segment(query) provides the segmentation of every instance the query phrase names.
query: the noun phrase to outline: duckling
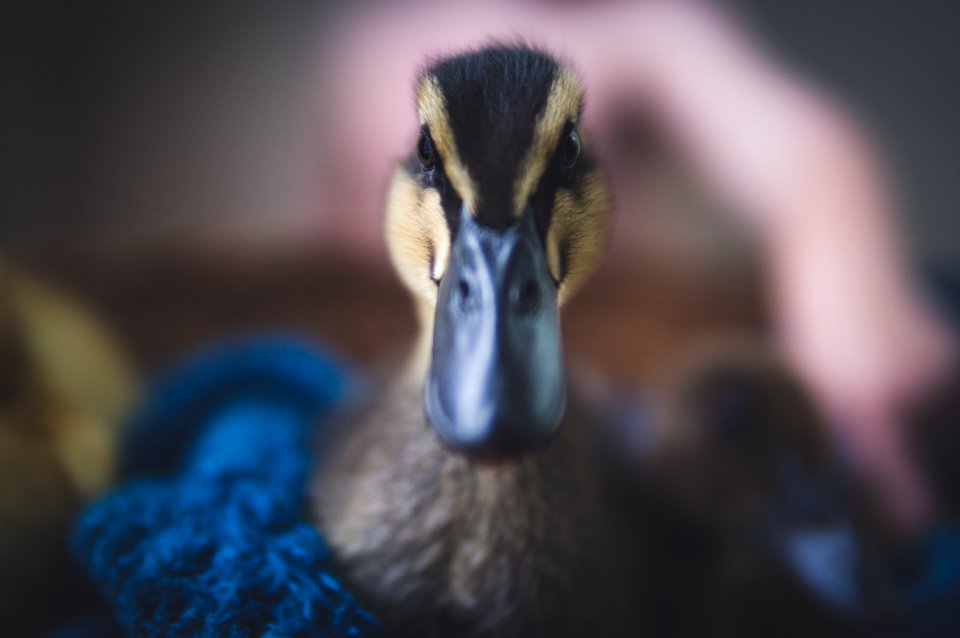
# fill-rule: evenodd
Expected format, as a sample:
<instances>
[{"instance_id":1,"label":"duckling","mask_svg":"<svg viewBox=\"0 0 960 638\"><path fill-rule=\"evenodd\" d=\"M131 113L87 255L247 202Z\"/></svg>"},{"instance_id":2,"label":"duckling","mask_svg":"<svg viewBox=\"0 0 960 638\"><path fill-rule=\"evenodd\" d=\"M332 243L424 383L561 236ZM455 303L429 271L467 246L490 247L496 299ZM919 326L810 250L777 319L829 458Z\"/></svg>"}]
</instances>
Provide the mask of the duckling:
<instances>
[{"instance_id":1,"label":"duckling","mask_svg":"<svg viewBox=\"0 0 960 638\"><path fill-rule=\"evenodd\" d=\"M440 60L421 73L415 87L420 130L414 149L396 170L388 190L384 227L393 263L416 302L421 332L404 363L328 441L313 484L312 508L346 582L393 636L563 636L632 634L637 626L633 545L605 502L601 465L592 452L591 433L573 395L568 397L557 312L595 265L605 243L609 199L605 184L578 128L584 93L572 69L533 48L495 46Z\"/></svg>"},{"instance_id":2,"label":"duckling","mask_svg":"<svg viewBox=\"0 0 960 638\"><path fill-rule=\"evenodd\" d=\"M830 451L825 423L801 382L773 351L757 344L737 341L702 351L665 393L661 393L652 454L645 469L649 475L647 488L656 494L642 513L646 542L657 547L657 565L647 565L657 576L655 627L674 636L842 636L871 635L875 629L898 620L891 579L882 566L879 530Z\"/></svg>"},{"instance_id":3,"label":"duckling","mask_svg":"<svg viewBox=\"0 0 960 638\"><path fill-rule=\"evenodd\" d=\"M0 260L0 616L15 635L30 633L57 615L50 600L64 577L68 562L66 537L70 520L80 505L101 493L110 483L121 417L131 404L135 391L129 365L108 333L75 301L27 276Z\"/></svg>"}]
</instances>

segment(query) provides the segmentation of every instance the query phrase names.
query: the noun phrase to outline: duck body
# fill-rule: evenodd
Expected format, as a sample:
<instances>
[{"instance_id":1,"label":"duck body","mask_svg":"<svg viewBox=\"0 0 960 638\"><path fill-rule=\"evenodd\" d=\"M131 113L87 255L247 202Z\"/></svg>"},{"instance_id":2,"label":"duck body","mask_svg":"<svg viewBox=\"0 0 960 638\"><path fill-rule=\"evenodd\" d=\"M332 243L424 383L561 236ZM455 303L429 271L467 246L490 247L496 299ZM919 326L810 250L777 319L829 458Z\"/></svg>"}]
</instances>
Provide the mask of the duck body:
<instances>
[{"instance_id":1,"label":"duck body","mask_svg":"<svg viewBox=\"0 0 960 638\"><path fill-rule=\"evenodd\" d=\"M314 484L315 511L348 587L383 621L388 636L529 636L636 635L638 577L636 547L614 513L584 422L569 413L560 432L547 450L512 463L480 464L448 451L424 424L422 388L400 376L380 394L380 399L347 422L324 447L332 452Z\"/></svg>"}]
</instances>

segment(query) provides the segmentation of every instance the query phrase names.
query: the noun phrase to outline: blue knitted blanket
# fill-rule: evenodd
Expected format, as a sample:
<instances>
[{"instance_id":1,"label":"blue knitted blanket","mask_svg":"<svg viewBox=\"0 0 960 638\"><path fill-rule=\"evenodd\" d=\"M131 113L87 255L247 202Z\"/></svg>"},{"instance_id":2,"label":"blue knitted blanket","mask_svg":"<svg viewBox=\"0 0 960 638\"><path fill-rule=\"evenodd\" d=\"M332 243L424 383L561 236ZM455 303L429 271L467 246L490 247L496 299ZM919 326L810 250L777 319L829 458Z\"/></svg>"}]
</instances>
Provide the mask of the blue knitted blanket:
<instances>
[{"instance_id":1,"label":"blue knitted blanket","mask_svg":"<svg viewBox=\"0 0 960 638\"><path fill-rule=\"evenodd\" d=\"M329 571L328 552L319 533L304 521L302 511L310 459L308 437L348 390L348 374L339 364L303 343L285 338L229 345L200 355L159 380L134 418L123 450L124 486L86 511L79 520L73 540L76 557L106 600L115 626L109 631L129 638L276 637L312 637L371 636L377 631L377 621L365 612ZM105 625L99 622L86 632L78 625L60 635L102 635Z\"/></svg>"}]
</instances>

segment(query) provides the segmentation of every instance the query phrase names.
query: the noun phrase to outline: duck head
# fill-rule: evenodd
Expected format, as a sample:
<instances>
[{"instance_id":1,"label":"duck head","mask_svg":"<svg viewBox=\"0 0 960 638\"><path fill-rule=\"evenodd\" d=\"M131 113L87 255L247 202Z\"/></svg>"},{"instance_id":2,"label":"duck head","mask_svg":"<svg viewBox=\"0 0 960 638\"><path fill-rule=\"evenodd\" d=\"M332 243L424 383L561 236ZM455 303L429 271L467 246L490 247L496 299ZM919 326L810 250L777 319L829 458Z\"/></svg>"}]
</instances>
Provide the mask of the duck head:
<instances>
[{"instance_id":1,"label":"duck head","mask_svg":"<svg viewBox=\"0 0 960 638\"><path fill-rule=\"evenodd\" d=\"M423 390L426 421L447 448L477 458L500 459L533 451L547 444L560 426L565 408L565 382L558 309L592 268L604 248L608 207L608 194L578 127L584 101L581 86L573 71L540 51L524 47L493 47L441 60L420 73L415 90L420 132L408 158L399 166L391 183L386 211L386 233L392 259L405 284L419 298L424 337L429 343L429 363Z\"/></svg>"}]
</instances>

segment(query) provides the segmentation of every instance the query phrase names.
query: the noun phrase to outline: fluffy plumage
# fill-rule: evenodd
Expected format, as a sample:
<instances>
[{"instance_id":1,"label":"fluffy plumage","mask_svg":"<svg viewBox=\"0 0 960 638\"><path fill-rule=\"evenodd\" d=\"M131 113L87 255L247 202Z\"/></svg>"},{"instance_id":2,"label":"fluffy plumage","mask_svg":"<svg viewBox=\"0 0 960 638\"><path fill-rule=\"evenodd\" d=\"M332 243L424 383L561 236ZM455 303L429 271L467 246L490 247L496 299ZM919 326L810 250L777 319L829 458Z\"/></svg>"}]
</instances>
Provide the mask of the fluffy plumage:
<instances>
[{"instance_id":1,"label":"fluffy plumage","mask_svg":"<svg viewBox=\"0 0 960 638\"><path fill-rule=\"evenodd\" d=\"M483 468L444 449L425 425L418 386L390 387L384 400L374 400L371 408L344 420L343 440L329 448L334 454L319 466L313 495L320 526L336 550L335 565L355 593L382 619L391 636L428 637L629 636L639 619L638 581L634 551L637 547L614 525L587 434L582 419L571 418L549 449L502 467Z\"/></svg>"}]
</instances>

